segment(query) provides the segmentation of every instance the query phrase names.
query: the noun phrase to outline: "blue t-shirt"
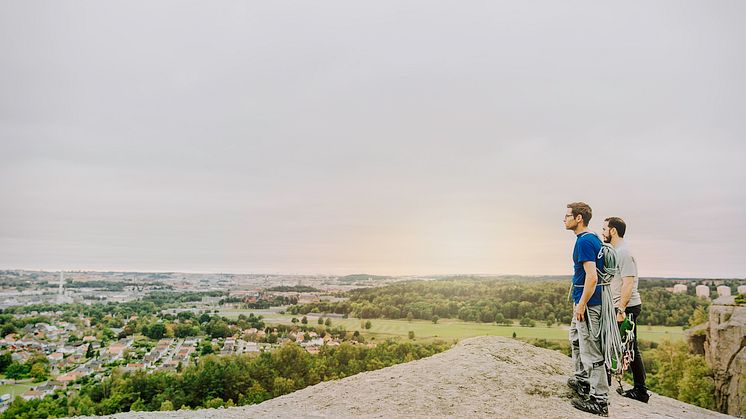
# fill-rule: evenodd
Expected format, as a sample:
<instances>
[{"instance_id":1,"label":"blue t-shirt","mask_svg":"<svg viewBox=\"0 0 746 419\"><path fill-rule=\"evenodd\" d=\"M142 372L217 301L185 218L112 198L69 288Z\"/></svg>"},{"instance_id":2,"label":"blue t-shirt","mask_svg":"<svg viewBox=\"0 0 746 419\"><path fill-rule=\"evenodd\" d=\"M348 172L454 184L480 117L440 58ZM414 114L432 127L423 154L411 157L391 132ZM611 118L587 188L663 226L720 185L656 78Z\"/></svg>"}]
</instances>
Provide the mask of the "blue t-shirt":
<instances>
[{"instance_id":1,"label":"blue t-shirt","mask_svg":"<svg viewBox=\"0 0 746 419\"><path fill-rule=\"evenodd\" d=\"M585 281L585 270L583 267L583 262L590 261L595 261L597 269L603 270L603 258L601 253L602 243L598 236L589 232L578 234L573 253L574 270L573 281L573 285L584 285ZM601 285L597 285L594 293L587 303L588 306L600 305L602 303L601 296ZM583 287L574 286L572 294L574 303L578 304L583 292Z\"/></svg>"}]
</instances>

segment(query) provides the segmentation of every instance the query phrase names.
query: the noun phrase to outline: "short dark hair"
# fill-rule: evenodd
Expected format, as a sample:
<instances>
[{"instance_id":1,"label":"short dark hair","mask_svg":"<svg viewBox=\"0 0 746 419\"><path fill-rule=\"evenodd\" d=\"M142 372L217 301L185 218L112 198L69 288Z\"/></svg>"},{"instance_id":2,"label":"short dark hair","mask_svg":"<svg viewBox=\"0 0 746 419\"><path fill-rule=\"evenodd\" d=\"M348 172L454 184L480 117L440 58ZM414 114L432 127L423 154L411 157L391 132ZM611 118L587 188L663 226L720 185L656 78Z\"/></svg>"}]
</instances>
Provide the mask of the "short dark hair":
<instances>
[{"instance_id":1,"label":"short dark hair","mask_svg":"<svg viewBox=\"0 0 746 419\"><path fill-rule=\"evenodd\" d=\"M575 202L573 203L567 204L567 208L571 208L573 217L577 217L577 215L581 215L584 222L585 226L588 226L590 221L592 217L592 211L591 207L587 204L583 202Z\"/></svg>"},{"instance_id":2,"label":"short dark hair","mask_svg":"<svg viewBox=\"0 0 746 419\"><path fill-rule=\"evenodd\" d=\"M626 223L622 218L618 217L611 217L604 219L608 224L609 228L616 228L619 237L623 238L626 232Z\"/></svg>"}]
</instances>

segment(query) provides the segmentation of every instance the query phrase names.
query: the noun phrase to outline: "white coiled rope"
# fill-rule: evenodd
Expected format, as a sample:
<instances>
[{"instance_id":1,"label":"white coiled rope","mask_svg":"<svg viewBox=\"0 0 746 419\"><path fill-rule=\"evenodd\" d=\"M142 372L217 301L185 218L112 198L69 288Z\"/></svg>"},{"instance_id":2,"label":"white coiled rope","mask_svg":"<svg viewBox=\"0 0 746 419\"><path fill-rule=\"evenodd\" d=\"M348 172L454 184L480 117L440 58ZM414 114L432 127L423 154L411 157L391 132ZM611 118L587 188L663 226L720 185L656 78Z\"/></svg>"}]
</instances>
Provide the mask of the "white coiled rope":
<instances>
[{"instance_id":1,"label":"white coiled rope","mask_svg":"<svg viewBox=\"0 0 746 419\"><path fill-rule=\"evenodd\" d=\"M603 244L604 249L602 249L604 260L604 266L603 270L598 270L599 281L602 288L602 298L600 322L600 327L594 337L600 341L600 345L604 355L604 362L607 370L615 374L621 374L623 371L623 363L624 347L618 325L616 319L616 311L614 307L610 286L612 280L618 271L616 260L616 253L613 247L608 244ZM613 365L615 360L616 365Z\"/></svg>"}]
</instances>

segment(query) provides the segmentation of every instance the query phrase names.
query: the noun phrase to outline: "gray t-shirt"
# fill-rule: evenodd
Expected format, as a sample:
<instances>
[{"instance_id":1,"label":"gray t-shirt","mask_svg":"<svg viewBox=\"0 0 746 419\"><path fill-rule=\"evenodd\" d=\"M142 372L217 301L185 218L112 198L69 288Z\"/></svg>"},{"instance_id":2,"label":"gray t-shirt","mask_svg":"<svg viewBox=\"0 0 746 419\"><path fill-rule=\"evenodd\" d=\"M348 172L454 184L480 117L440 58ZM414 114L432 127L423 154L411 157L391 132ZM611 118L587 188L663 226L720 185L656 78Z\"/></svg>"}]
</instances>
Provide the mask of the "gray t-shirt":
<instances>
[{"instance_id":1,"label":"gray t-shirt","mask_svg":"<svg viewBox=\"0 0 746 419\"><path fill-rule=\"evenodd\" d=\"M622 282L622 278L631 276L635 278L630 299L626 307L630 307L642 304L638 289L638 274L636 262L634 258L631 254L625 242L621 242L615 249L618 269L618 273L614 277L611 282L611 290L614 306L618 306L621 300Z\"/></svg>"}]
</instances>

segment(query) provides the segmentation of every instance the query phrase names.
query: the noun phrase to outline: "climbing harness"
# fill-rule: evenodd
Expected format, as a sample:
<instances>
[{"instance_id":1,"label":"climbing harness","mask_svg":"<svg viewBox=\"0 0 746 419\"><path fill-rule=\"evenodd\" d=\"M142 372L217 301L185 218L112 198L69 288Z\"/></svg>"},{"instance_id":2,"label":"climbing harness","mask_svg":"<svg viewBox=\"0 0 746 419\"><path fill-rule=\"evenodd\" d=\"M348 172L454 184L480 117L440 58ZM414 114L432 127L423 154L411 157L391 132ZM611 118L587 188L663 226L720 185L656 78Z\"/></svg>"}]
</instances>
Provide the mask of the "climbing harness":
<instances>
[{"instance_id":1,"label":"climbing harness","mask_svg":"<svg viewBox=\"0 0 746 419\"><path fill-rule=\"evenodd\" d=\"M624 373L628 368L636 355L634 351L634 339L637 339L634 335L635 327L634 315L631 313L626 316L624 321L619 325L620 333L622 337L623 355L620 363L615 358L613 367L615 367L613 371L619 387L617 391L621 395L624 391L624 389L621 381Z\"/></svg>"}]
</instances>

